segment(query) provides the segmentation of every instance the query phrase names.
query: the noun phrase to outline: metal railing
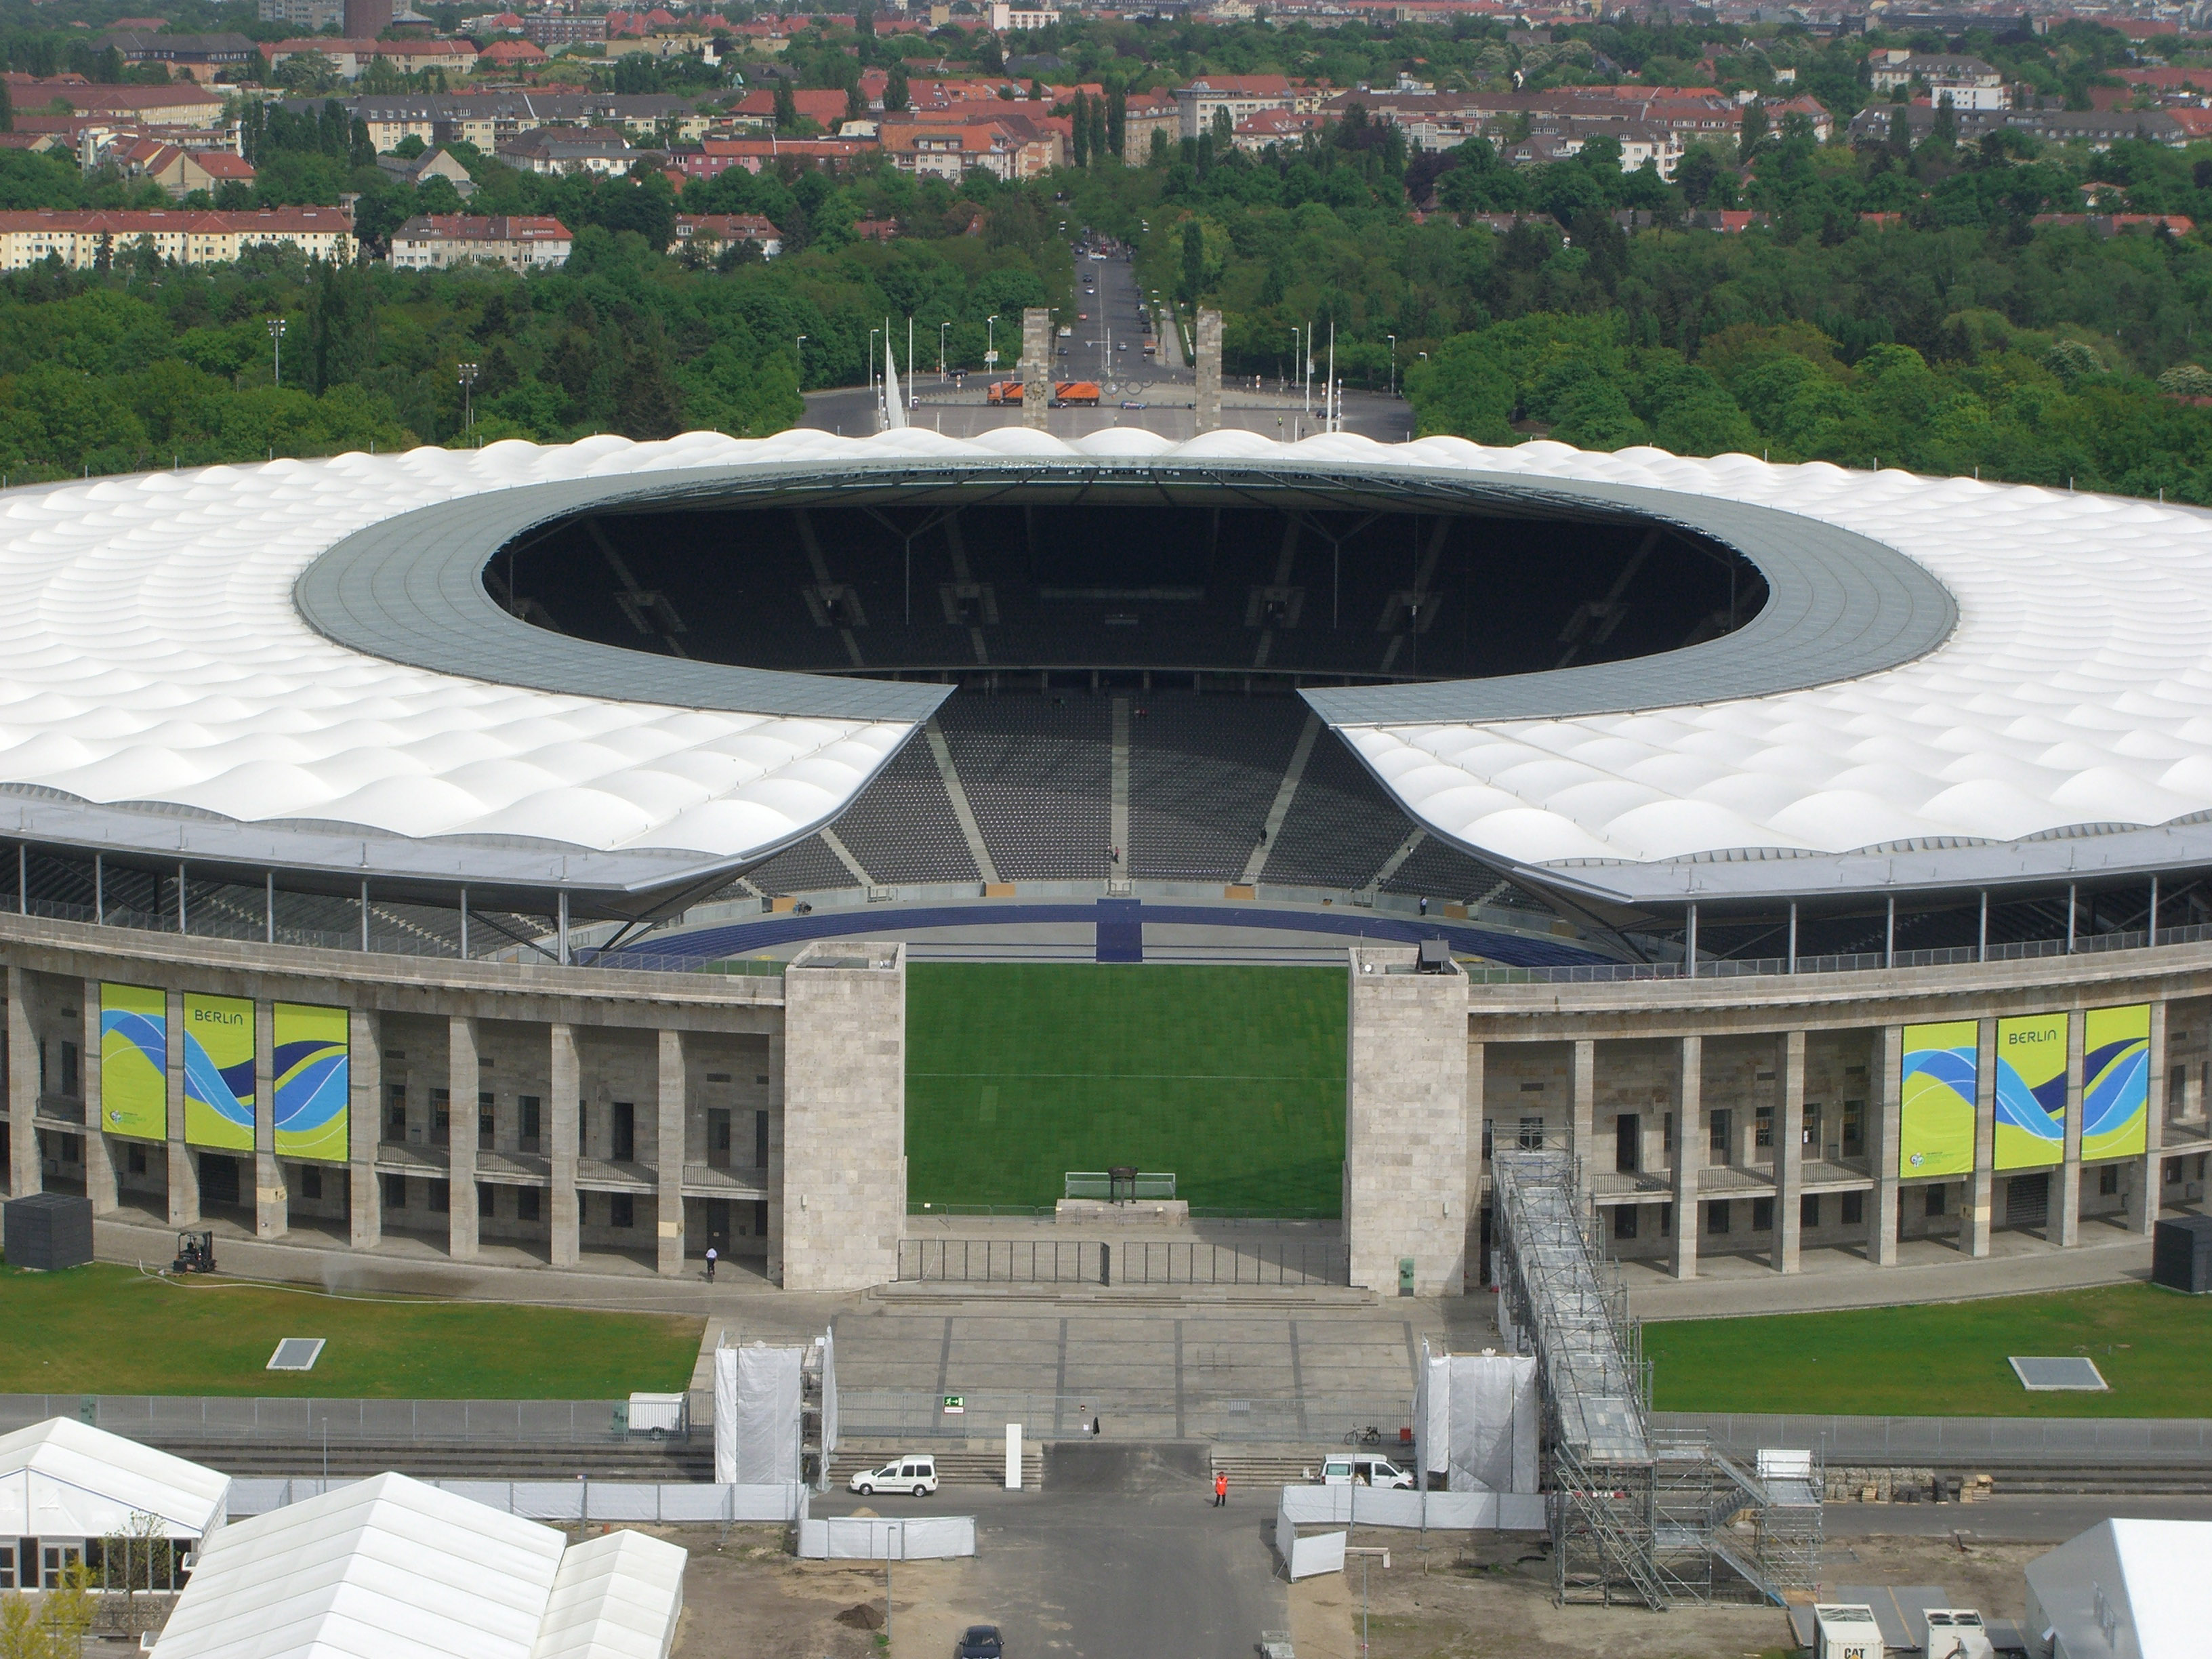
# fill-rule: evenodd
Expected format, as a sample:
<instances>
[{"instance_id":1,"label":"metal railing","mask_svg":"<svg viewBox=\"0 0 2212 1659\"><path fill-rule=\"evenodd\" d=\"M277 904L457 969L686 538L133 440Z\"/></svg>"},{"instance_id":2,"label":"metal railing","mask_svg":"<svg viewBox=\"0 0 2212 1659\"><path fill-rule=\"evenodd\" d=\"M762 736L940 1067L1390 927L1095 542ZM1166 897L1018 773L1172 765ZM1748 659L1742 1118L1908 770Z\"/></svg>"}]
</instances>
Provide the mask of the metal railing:
<instances>
[{"instance_id":1,"label":"metal railing","mask_svg":"<svg viewBox=\"0 0 2212 1659\"><path fill-rule=\"evenodd\" d=\"M59 1415L129 1437L160 1440L266 1441L398 1443L598 1443L629 1439L627 1401L455 1401L194 1396L99 1396L72 1395L0 1395L0 1431L8 1431Z\"/></svg>"},{"instance_id":2,"label":"metal railing","mask_svg":"<svg viewBox=\"0 0 2212 1659\"><path fill-rule=\"evenodd\" d=\"M1129 1180L1125 1190L1118 1189L1110 1171L1067 1171L1064 1173L1064 1199L1115 1201L1121 1200L1174 1200L1176 1195L1176 1175L1172 1172L1137 1172Z\"/></svg>"},{"instance_id":3,"label":"metal railing","mask_svg":"<svg viewBox=\"0 0 2212 1659\"><path fill-rule=\"evenodd\" d=\"M901 1282L1020 1283L1042 1284L1103 1283L1103 1246L1096 1242L1068 1240L907 1239L899 1242L896 1279Z\"/></svg>"},{"instance_id":4,"label":"metal railing","mask_svg":"<svg viewBox=\"0 0 2212 1659\"><path fill-rule=\"evenodd\" d=\"M975 1239L902 1239L898 1251L897 1279L901 1282L1042 1284L1091 1284L1104 1286L1245 1285L1286 1287L1348 1285L1349 1248L1333 1240L1252 1240L1249 1242Z\"/></svg>"}]
</instances>

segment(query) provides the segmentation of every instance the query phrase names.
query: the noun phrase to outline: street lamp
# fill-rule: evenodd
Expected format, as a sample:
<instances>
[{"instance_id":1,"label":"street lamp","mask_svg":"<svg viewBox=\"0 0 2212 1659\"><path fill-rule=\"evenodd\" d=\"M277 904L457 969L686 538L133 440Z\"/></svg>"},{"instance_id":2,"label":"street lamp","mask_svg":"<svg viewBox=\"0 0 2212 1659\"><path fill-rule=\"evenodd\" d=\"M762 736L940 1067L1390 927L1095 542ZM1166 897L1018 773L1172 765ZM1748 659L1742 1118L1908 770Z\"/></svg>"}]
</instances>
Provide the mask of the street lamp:
<instances>
[{"instance_id":1,"label":"street lamp","mask_svg":"<svg viewBox=\"0 0 2212 1659\"><path fill-rule=\"evenodd\" d=\"M794 352L798 373L798 385L803 390L804 375L803 359L803 346L808 337L802 333L796 336Z\"/></svg>"},{"instance_id":2,"label":"street lamp","mask_svg":"<svg viewBox=\"0 0 2212 1659\"><path fill-rule=\"evenodd\" d=\"M281 341L286 329L286 320L281 317L270 319L267 326L272 343L274 382L281 386Z\"/></svg>"},{"instance_id":3,"label":"street lamp","mask_svg":"<svg viewBox=\"0 0 2212 1659\"><path fill-rule=\"evenodd\" d=\"M472 388L478 374L478 365L472 362L459 364L459 381L465 396L465 429L473 428L472 403Z\"/></svg>"},{"instance_id":4,"label":"street lamp","mask_svg":"<svg viewBox=\"0 0 2212 1659\"><path fill-rule=\"evenodd\" d=\"M1390 396L1395 397L1395 335L1392 334L1386 337L1389 343L1390 349L1389 388Z\"/></svg>"},{"instance_id":5,"label":"street lamp","mask_svg":"<svg viewBox=\"0 0 2212 1659\"><path fill-rule=\"evenodd\" d=\"M874 337L884 331L879 328L872 328L869 331L866 349L866 363L868 373L868 385L876 410L878 423L878 430L881 430L884 419L884 405L877 394L877 373L873 367L872 348Z\"/></svg>"},{"instance_id":6,"label":"street lamp","mask_svg":"<svg viewBox=\"0 0 2212 1659\"><path fill-rule=\"evenodd\" d=\"M984 360L988 373L994 368L998 360L998 355L995 349L995 323L998 318L995 314L987 318L987 350Z\"/></svg>"},{"instance_id":7,"label":"street lamp","mask_svg":"<svg viewBox=\"0 0 2212 1659\"><path fill-rule=\"evenodd\" d=\"M946 331L950 326L950 321L942 321L940 325L940 366L939 369L940 386L944 385L946 376L945 343Z\"/></svg>"}]
</instances>

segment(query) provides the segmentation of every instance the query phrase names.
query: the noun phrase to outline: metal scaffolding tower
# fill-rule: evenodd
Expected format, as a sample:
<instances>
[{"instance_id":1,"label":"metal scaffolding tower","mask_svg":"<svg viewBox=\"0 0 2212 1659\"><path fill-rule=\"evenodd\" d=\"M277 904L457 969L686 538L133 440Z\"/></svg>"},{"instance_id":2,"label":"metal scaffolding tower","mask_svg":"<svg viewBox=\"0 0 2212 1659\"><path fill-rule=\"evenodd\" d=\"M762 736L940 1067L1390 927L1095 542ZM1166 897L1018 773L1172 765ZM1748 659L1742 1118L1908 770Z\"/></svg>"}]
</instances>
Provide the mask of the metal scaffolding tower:
<instances>
[{"instance_id":1,"label":"metal scaffolding tower","mask_svg":"<svg viewBox=\"0 0 2212 1659\"><path fill-rule=\"evenodd\" d=\"M1505 1334L1536 1356L1546 1419L1546 1462L1558 1601L1639 1601L1656 1610L1676 1602L1709 1601L1741 1585L1774 1601L1814 1585L1821 1527L1822 1473L1817 1452L1764 1452L1749 1469L1696 1436L1657 1435L1651 1427L1639 1327L1628 1313L1626 1291L1601 1252L1595 1210L1581 1197L1573 1157L1558 1150L1496 1150L1492 1159L1497 1275ZM1751 1510L1750 1537L1740 1539L1736 1522ZM1716 1563L1729 1570L1717 1583Z\"/></svg>"}]
</instances>

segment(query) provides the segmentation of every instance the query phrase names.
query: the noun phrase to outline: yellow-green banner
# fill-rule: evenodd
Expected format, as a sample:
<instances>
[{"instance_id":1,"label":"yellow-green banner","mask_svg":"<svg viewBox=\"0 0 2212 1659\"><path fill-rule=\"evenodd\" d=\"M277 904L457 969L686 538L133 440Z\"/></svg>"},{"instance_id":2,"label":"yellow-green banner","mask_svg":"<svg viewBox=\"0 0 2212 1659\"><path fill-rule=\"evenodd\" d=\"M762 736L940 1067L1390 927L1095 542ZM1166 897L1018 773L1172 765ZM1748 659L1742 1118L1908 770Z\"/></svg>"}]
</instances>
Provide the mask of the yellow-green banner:
<instances>
[{"instance_id":1,"label":"yellow-green banner","mask_svg":"<svg viewBox=\"0 0 2212 1659\"><path fill-rule=\"evenodd\" d=\"M183 1001L184 1022L185 1138L190 1145L222 1150L252 1152L255 1146L256 1059L253 1003L247 1000L186 993Z\"/></svg>"},{"instance_id":2,"label":"yellow-green banner","mask_svg":"<svg viewBox=\"0 0 2212 1659\"><path fill-rule=\"evenodd\" d=\"M2142 1154L2147 1147L2150 1009L2147 1004L2088 1010L2086 1017L2082 1139L2082 1157L2086 1161Z\"/></svg>"},{"instance_id":3,"label":"yellow-green banner","mask_svg":"<svg viewBox=\"0 0 2212 1659\"><path fill-rule=\"evenodd\" d=\"M2051 1167L2060 1164L2063 1157L2067 1103L2068 1015L2063 1013L2002 1018L1997 1022L1994 1167L2000 1171Z\"/></svg>"},{"instance_id":4,"label":"yellow-green banner","mask_svg":"<svg viewBox=\"0 0 2212 1659\"><path fill-rule=\"evenodd\" d=\"M1903 1032L1899 1174L1903 1180L1967 1175L1972 1172L1978 1060L1977 1022L1970 1020L1905 1026Z\"/></svg>"},{"instance_id":5,"label":"yellow-green banner","mask_svg":"<svg viewBox=\"0 0 2212 1659\"><path fill-rule=\"evenodd\" d=\"M113 1134L160 1139L167 1138L167 1003L162 990L122 984L100 984L100 1117L102 1128Z\"/></svg>"},{"instance_id":6,"label":"yellow-green banner","mask_svg":"<svg viewBox=\"0 0 2212 1659\"><path fill-rule=\"evenodd\" d=\"M348 1157L349 1098L349 1014L343 1008L277 1002L273 1008L274 1150L278 1157L342 1162Z\"/></svg>"}]
</instances>

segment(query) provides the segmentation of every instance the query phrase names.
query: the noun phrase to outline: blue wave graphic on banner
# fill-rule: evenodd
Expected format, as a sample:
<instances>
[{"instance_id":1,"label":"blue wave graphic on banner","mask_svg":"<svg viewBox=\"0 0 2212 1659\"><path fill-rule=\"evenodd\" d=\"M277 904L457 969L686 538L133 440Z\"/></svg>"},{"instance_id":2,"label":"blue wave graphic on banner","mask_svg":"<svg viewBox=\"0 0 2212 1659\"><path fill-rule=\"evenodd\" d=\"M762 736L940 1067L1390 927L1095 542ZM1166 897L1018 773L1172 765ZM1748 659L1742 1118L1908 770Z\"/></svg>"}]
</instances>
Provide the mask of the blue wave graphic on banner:
<instances>
[{"instance_id":1,"label":"blue wave graphic on banner","mask_svg":"<svg viewBox=\"0 0 2212 1659\"><path fill-rule=\"evenodd\" d=\"M301 1133L324 1127L344 1111L349 1102L348 1050L345 1045L316 1041L304 1041L280 1045L276 1050L274 1120L276 1129L289 1133Z\"/></svg>"},{"instance_id":2,"label":"blue wave graphic on banner","mask_svg":"<svg viewBox=\"0 0 2212 1659\"><path fill-rule=\"evenodd\" d=\"M2033 1137L2056 1145L2063 1141L2063 1117L2066 1091L2066 1079L2063 1073L2038 1089L2027 1084L2008 1060L1998 1057L1996 1086L1996 1121L2008 1124Z\"/></svg>"},{"instance_id":3,"label":"blue wave graphic on banner","mask_svg":"<svg viewBox=\"0 0 2212 1659\"><path fill-rule=\"evenodd\" d=\"M185 1091L187 1101L198 1101L227 1121L252 1133L254 1119L250 1103L254 1086L254 1064L250 1059L226 1071L218 1067L189 1030L184 1035L185 1060Z\"/></svg>"},{"instance_id":4,"label":"blue wave graphic on banner","mask_svg":"<svg viewBox=\"0 0 2212 1659\"><path fill-rule=\"evenodd\" d=\"M1975 1098L1976 1057L1974 1049L1923 1049L1906 1052L1903 1058L1902 1076L1905 1079L1921 1073L1946 1086L1971 1105Z\"/></svg>"},{"instance_id":5,"label":"blue wave graphic on banner","mask_svg":"<svg viewBox=\"0 0 2212 1659\"><path fill-rule=\"evenodd\" d=\"M166 1070L166 1035L162 1023L135 1011L111 1010L101 1012L100 1027L103 1038L111 1034L120 1035L141 1053L158 1073Z\"/></svg>"},{"instance_id":6,"label":"blue wave graphic on banner","mask_svg":"<svg viewBox=\"0 0 2212 1659\"><path fill-rule=\"evenodd\" d=\"M2084 1137L2116 1130L2144 1105L2148 1084L2148 1045L2143 1039L2136 1038L2103 1046L2087 1057L2084 1070L2088 1080L2085 1086Z\"/></svg>"}]
</instances>

